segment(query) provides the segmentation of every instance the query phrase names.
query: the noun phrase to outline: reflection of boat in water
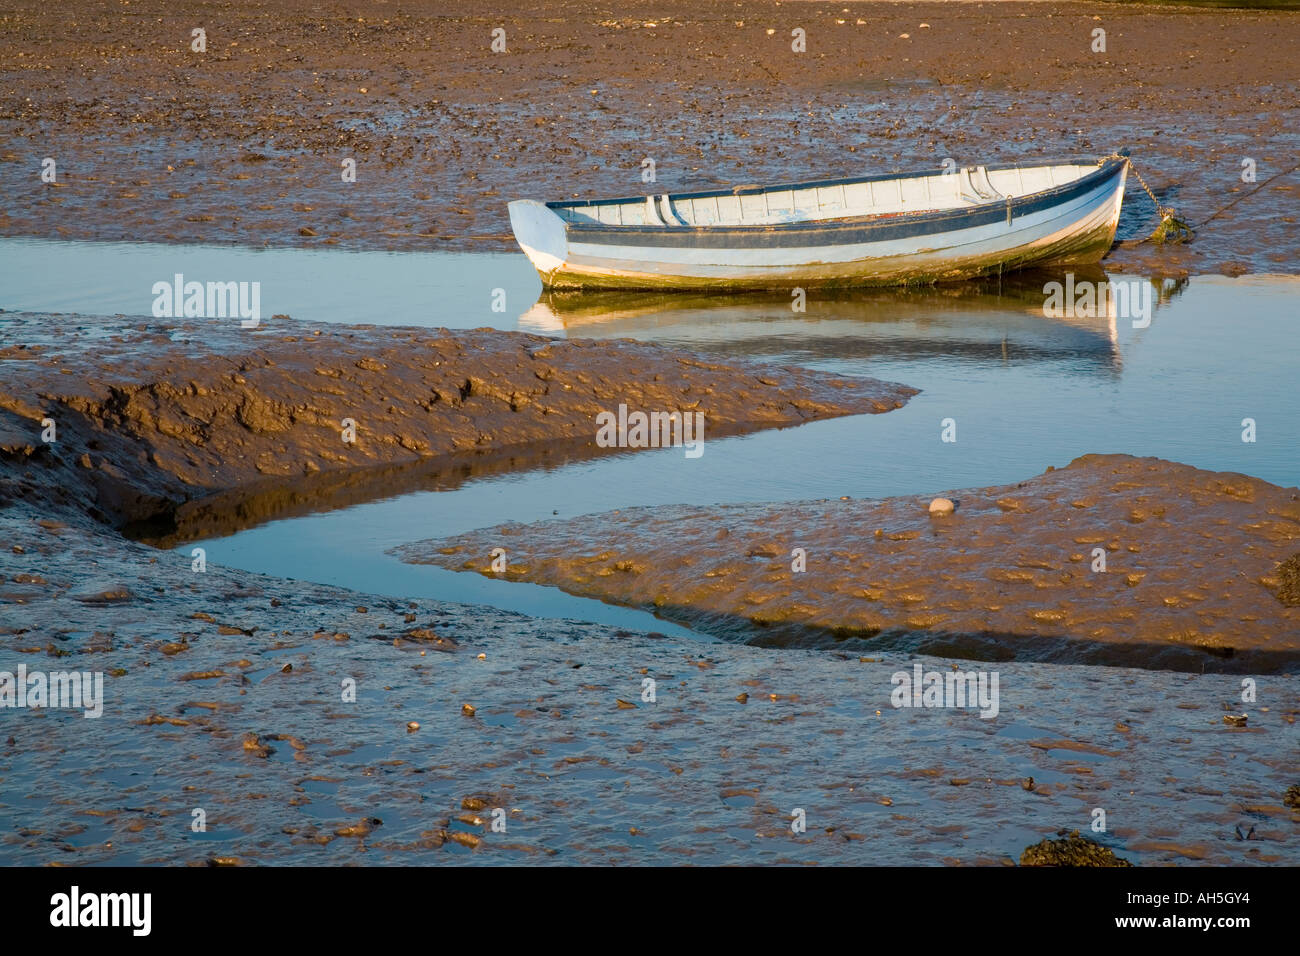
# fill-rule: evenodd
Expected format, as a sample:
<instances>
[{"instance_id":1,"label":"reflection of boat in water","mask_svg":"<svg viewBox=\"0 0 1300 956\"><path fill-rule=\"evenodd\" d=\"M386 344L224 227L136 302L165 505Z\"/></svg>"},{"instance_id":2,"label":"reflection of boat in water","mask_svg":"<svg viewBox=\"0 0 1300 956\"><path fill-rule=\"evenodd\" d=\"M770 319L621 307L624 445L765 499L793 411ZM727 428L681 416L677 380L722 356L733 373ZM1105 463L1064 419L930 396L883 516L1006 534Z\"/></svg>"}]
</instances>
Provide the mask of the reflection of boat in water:
<instances>
[{"instance_id":1,"label":"reflection of boat in water","mask_svg":"<svg viewBox=\"0 0 1300 956\"><path fill-rule=\"evenodd\" d=\"M508 204L513 234L549 289L595 289L734 290L880 286L949 281L1053 264L1099 262L1114 241L1128 168L1126 153L1043 165L981 166L773 186L738 186L727 190L565 202L514 201Z\"/></svg>"},{"instance_id":2,"label":"reflection of boat in water","mask_svg":"<svg viewBox=\"0 0 1300 956\"><path fill-rule=\"evenodd\" d=\"M1055 317L1045 316L1046 288L1054 281L1070 288L1105 287L1110 280L1099 267L1064 272L1032 271L1006 277L946 286L807 293L802 313L794 310L795 298L778 292L725 295L633 293L546 293L519 319L519 329L552 336L631 337L738 354L842 357L868 355L920 358L947 355L957 360L1086 359L1090 364L1118 368L1120 361L1118 325L1126 319L1113 296L1096 296L1090 309L1063 308ZM1153 286L1150 301L1155 309L1182 289ZM1146 281L1117 277L1116 282Z\"/></svg>"}]
</instances>

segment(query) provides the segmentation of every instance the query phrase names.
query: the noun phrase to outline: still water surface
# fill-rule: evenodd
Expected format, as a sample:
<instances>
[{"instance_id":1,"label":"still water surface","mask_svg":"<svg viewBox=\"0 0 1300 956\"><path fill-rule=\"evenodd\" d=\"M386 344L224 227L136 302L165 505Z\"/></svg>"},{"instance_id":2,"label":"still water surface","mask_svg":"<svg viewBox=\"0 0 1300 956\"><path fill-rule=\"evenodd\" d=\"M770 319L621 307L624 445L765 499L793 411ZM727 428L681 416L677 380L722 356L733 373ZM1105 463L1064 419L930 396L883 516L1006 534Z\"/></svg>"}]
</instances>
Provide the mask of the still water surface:
<instances>
[{"instance_id":1,"label":"still water surface","mask_svg":"<svg viewBox=\"0 0 1300 956\"><path fill-rule=\"evenodd\" d=\"M1240 471L1288 486L1300 482L1300 411L1294 326L1300 309L1300 277L1198 277L1157 288L1150 325L1137 329L1126 315L1052 320L1043 316L1043 276L940 290L878 292L830 299L809 298L806 313L794 313L787 297L614 296L539 299L541 285L522 254L348 252L4 240L0 242L0 308L96 314L149 315L152 283L183 273L187 279L260 281L263 316L280 313L312 321L517 329L553 336L628 337L696 350L721 359L747 357L903 382L923 390L901 410L706 442L703 457L687 460L680 449L637 452L472 478L443 489L384 495L343 509L278 520L203 544L210 562L378 593L490 604L536 614L687 634L645 613L612 607L545 588L401 563L384 552L396 545L511 521L525 522L655 503L706 503L921 494L1022 480L1090 451L1153 455L1216 470ZM1243 418L1256 421L1257 441L1242 442ZM945 418L956 421L956 442L940 440ZM504 290L506 312L491 309L497 289Z\"/></svg>"}]
</instances>

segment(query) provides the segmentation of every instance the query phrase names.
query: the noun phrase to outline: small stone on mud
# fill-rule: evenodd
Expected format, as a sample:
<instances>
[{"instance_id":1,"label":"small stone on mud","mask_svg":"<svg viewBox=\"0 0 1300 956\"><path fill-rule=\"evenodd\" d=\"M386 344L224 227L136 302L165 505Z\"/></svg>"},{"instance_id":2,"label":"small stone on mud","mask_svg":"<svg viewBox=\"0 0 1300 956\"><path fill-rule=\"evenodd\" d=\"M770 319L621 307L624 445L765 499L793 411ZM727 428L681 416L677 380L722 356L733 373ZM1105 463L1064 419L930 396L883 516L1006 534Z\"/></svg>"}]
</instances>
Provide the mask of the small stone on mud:
<instances>
[{"instance_id":1,"label":"small stone on mud","mask_svg":"<svg viewBox=\"0 0 1300 956\"><path fill-rule=\"evenodd\" d=\"M933 500L930 504L928 510L931 515L947 515L952 513L955 509L955 504L949 499L940 497Z\"/></svg>"},{"instance_id":2,"label":"small stone on mud","mask_svg":"<svg viewBox=\"0 0 1300 956\"><path fill-rule=\"evenodd\" d=\"M273 752L273 748L260 742L259 737L255 734L244 734L243 743L243 749L261 758L266 759Z\"/></svg>"},{"instance_id":3,"label":"small stone on mud","mask_svg":"<svg viewBox=\"0 0 1300 956\"><path fill-rule=\"evenodd\" d=\"M407 640L431 643L436 650L450 653L455 651L459 646L454 639L437 634L432 629L424 628L417 628L402 634L401 637Z\"/></svg>"},{"instance_id":4,"label":"small stone on mud","mask_svg":"<svg viewBox=\"0 0 1300 956\"><path fill-rule=\"evenodd\" d=\"M81 603L91 605L111 604L129 601L133 596L132 592L124 585L120 585L100 590L94 590L72 595L73 599ZM15 546L15 553L23 553L19 546Z\"/></svg>"},{"instance_id":5,"label":"small stone on mud","mask_svg":"<svg viewBox=\"0 0 1300 956\"><path fill-rule=\"evenodd\" d=\"M382 821L377 818L369 818L352 825L348 825L337 828L334 832L336 836L345 838L350 837L359 837L363 838L369 835L374 826L380 825Z\"/></svg>"}]
</instances>

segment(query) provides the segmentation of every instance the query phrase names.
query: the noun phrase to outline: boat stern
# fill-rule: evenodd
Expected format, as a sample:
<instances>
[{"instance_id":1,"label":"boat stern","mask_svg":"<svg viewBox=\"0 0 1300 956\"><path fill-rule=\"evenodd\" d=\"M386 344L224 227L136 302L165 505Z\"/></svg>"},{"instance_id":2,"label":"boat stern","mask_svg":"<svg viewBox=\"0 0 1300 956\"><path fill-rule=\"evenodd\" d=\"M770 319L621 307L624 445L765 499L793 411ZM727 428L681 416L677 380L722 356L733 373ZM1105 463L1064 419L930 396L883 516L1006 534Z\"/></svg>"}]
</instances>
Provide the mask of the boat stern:
<instances>
[{"instance_id":1,"label":"boat stern","mask_svg":"<svg viewBox=\"0 0 1300 956\"><path fill-rule=\"evenodd\" d=\"M550 286L551 277L564 266L568 253L568 243L564 221L544 203L532 200L516 200L507 204L513 233L519 245L541 276L544 285Z\"/></svg>"}]
</instances>

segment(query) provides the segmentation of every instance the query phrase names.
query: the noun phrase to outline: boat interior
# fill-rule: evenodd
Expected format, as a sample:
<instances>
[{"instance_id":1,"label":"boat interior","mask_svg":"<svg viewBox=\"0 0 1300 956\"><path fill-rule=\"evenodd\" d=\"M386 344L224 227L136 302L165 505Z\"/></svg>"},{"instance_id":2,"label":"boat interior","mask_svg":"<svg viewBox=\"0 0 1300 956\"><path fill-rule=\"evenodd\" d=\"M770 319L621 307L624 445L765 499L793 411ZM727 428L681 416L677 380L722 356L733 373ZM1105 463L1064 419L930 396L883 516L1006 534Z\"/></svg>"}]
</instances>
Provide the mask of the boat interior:
<instances>
[{"instance_id":1,"label":"boat interior","mask_svg":"<svg viewBox=\"0 0 1300 956\"><path fill-rule=\"evenodd\" d=\"M945 211L1005 201L1070 183L1098 169L1098 163L1076 163L991 169L985 166L962 167L946 172L764 188L741 186L733 190L674 195L664 194L610 201L551 203L547 206L567 222L613 226L646 226L689 227L763 225Z\"/></svg>"}]
</instances>

